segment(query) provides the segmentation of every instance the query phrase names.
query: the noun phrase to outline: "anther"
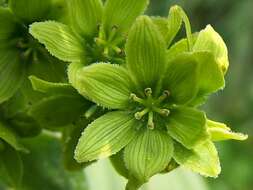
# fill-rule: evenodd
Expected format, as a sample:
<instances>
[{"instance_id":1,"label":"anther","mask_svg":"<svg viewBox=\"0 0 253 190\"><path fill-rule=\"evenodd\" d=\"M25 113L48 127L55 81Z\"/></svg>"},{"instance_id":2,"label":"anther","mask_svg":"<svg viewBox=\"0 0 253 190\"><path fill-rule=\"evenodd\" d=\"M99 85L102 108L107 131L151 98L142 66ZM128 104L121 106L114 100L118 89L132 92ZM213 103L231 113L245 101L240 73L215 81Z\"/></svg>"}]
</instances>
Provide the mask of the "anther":
<instances>
[{"instance_id":1,"label":"anther","mask_svg":"<svg viewBox=\"0 0 253 190\"><path fill-rule=\"evenodd\" d=\"M157 103L160 103L164 101L164 100L170 96L170 92L167 90L165 90L162 95L158 98Z\"/></svg>"},{"instance_id":2,"label":"anther","mask_svg":"<svg viewBox=\"0 0 253 190\"><path fill-rule=\"evenodd\" d=\"M148 117L148 125L147 125L149 129L154 129L155 125L154 127L153 117L153 113L154 112L150 111Z\"/></svg>"},{"instance_id":3,"label":"anther","mask_svg":"<svg viewBox=\"0 0 253 190\"><path fill-rule=\"evenodd\" d=\"M153 109L153 110L163 116L168 116L170 114L170 110L166 109L154 108Z\"/></svg>"},{"instance_id":4,"label":"anther","mask_svg":"<svg viewBox=\"0 0 253 190\"><path fill-rule=\"evenodd\" d=\"M147 108L139 112L136 112L135 115L134 115L137 120L141 120L143 116L149 112L149 109Z\"/></svg>"},{"instance_id":5,"label":"anther","mask_svg":"<svg viewBox=\"0 0 253 190\"><path fill-rule=\"evenodd\" d=\"M145 90L145 94L147 97L151 97L152 93L152 89L150 88L146 88Z\"/></svg>"}]
</instances>

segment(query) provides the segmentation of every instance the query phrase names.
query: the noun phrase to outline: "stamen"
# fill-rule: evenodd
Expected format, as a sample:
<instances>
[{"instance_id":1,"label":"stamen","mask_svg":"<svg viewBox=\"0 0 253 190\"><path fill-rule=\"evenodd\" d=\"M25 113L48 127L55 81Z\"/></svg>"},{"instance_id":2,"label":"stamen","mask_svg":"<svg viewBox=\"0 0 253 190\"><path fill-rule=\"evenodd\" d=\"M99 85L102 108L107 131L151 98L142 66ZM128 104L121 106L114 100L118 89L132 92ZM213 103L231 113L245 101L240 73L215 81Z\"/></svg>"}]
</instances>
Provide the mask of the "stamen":
<instances>
[{"instance_id":1,"label":"stamen","mask_svg":"<svg viewBox=\"0 0 253 190\"><path fill-rule=\"evenodd\" d=\"M91 106L85 113L84 116L88 119L89 118L97 111L98 107L97 105L95 105Z\"/></svg>"},{"instance_id":2,"label":"stamen","mask_svg":"<svg viewBox=\"0 0 253 190\"><path fill-rule=\"evenodd\" d=\"M95 38L94 40L97 45L106 45L106 41L100 38Z\"/></svg>"},{"instance_id":3,"label":"stamen","mask_svg":"<svg viewBox=\"0 0 253 190\"><path fill-rule=\"evenodd\" d=\"M164 100L170 96L170 92L167 90L166 89L163 93L158 99L156 103L160 103L164 101Z\"/></svg>"},{"instance_id":4,"label":"stamen","mask_svg":"<svg viewBox=\"0 0 253 190\"><path fill-rule=\"evenodd\" d=\"M145 94L147 97L151 97L152 95L152 89L150 88L146 88L145 90Z\"/></svg>"},{"instance_id":5,"label":"stamen","mask_svg":"<svg viewBox=\"0 0 253 190\"><path fill-rule=\"evenodd\" d=\"M116 35L118 30L118 28L115 24L113 27L112 25L112 29L109 36L108 41L111 42Z\"/></svg>"},{"instance_id":6,"label":"stamen","mask_svg":"<svg viewBox=\"0 0 253 190\"><path fill-rule=\"evenodd\" d=\"M130 94L130 99L134 101L135 102L137 102L143 105L145 104L145 100L141 99L142 98L137 97L137 95L133 93Z\"/></svg>"},{"instance_id":7,"label":"stamen","mask_svg":"<svg viewBox=\"0 0 253 190\"><path fill-rule=\"evenodd\" d=\"M150 129L154 129L155 125L154 127L153 117L153 113L154 112L150 111L148 117L148 128Z\"/></svg>"},{"instance_id":8,"label":"stamen","mask_svg":"<svg viewBox=\"0 0 253 190\"><path fill-rule=\"evenodd\" d=\"M149 112L149 110L150 109L146 108L140 112L136 112L135 115L134 115L137 120L141 120L143 116Z\"/></svg>"},{"instance_id":9,"label":"stamen","mask_svg":"<svg viewBox=\"0 0 253 190\"><path fill-rule=\"evenodd\" d=\"M153 109L153 110L163 116L168 116L170 114L170 110L166 109L154 108Z\"/></svg>"},{"instance_id":10,"label":"stamen","mask_svg":"<svg viewBox=\"0 0 253 190\"><path fill-rule=\"evenodd\" d=\"M122 50L118 47L113 45L111 46L112 48L117 54L121 54L122 52Z\"/></svg>"}]
</instances>

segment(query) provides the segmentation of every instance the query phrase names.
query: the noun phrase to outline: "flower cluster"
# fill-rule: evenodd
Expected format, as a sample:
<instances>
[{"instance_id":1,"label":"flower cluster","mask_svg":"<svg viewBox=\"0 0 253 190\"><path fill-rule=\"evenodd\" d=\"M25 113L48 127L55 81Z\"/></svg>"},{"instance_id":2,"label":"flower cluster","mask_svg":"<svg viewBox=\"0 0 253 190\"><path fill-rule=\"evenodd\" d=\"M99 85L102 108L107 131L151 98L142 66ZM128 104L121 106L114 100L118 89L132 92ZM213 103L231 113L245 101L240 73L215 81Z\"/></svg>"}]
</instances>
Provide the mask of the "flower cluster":
<instances>
[{"instance_id":1,"label":"flower cluster","mask_svg":"<svg viewBox=\"0 0 253 190\"><path fill-rule=\"evenodd\" d=\"M54 127L65 127L64 135L66 142L65 150L68 168L79 169L99 159L109 157L117 172L128 179L126 190L135 190L145 183L154 175L159 173L168 172L180 166L187 168L204 176L217 177L221 170L217 151L213 142L230 139L245 140L248 136L238 133L234 133L225 124L213 121L199 108L207 99L210 95L226 87L224 78L229 65L227 48L223 40L217 32L209 25L198 33L192 33L190 23L187 16L181 7L177 6L171 7L168 18L143 16L143 14L148 4L148 0L108 0L104 3L100 0L67 0L66 10L56 11L54 4L50 0L40 1L27 0L28 5L24 4L25 0L20 1L10 0L9 5L11 10L4 8L0 9L0 41L0 87L0 103L7 101L20 89L27 75L36 75L29 77L33 88L40 95L36 95L36 101L27 110L28 115L41 125L47 128ZM0 122L0 137L17 150L26 150L23 146L11 141L12 135ZM39 65L43 64L47 67L53 63L59 65L67 63L68 83L56 75L64 76L65 72L61 67L45 72ZM177 35L183 25L187 36L179 40ZM4 144L0 139L0 151L4 148ZM29 11L23 11L24 6L28 6ZM57 80L50 78L51 73ZM63 19L58 19L63 15Z\"/></svg>"}]
</instances>

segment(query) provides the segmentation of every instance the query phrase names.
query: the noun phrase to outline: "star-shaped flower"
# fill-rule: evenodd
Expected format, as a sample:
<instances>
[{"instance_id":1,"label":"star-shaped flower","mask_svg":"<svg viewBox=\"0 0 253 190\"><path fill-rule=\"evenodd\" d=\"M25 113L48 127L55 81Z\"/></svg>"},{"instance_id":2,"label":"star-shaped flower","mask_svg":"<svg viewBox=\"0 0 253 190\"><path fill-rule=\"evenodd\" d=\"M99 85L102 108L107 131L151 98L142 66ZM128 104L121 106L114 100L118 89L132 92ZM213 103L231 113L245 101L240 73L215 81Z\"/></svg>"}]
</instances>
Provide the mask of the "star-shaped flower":
<instances>
[{"instance_id":1,"label":"star-shaped flower","mask_svg":"<svg viewBox=\"0 0 253 190\"><path fill-rule=\"evenodd\" d=\"M205 113L194 107L205 96L224 87L224 76L220 64L223 66L225 54L220 53L227 50L222 48L217 57L213 50L225 45L216 32L209 26L198 35L191 47L185 40L178 42L168 50L164 39L157 27L148 16L140 16L130 31L126 45L126 65L120 65L102 63L94 64L75 71L70 70L69 72L75 73L74 87L84 96L101 106L111 109L111 111L97 119L84 130L76 149L75 157L78 162L87 162L114 155L123 156L122 164L128 172L125 176L130 179L126 189L136 189L153 175L163 171L175 160L177 164L187 167L206 176L216 177L220 171L219 158L214 145L211 140L222 140L231 138L242 140L247 136L230 132L226 125L207 120ZM191 36L188 29L188 37ZM212 42L212 47L208 48Z\"/></svg>"},{"instance_id":2,"label":"star-shaped flower","mask_svg":"<svg viewBox=\"0 0 253 190\"><path fill-rule=\"evenodd\" d=\"M147 6L149 1L147 0L127 0L129 1L121 0L108 0L104 3L100 0L68 0L68 7L70 26L58 22L50 21L35 23L31 25L30 33L42 43L43 43L51 54L64 61L69 62L81 62L87 65L95 62L104 61L110 61L116 63L120 63L124 62L124 49L123 49L127 33L130 27L136 18L138 16L143 13Z\"/></svg>"}]
</instances>

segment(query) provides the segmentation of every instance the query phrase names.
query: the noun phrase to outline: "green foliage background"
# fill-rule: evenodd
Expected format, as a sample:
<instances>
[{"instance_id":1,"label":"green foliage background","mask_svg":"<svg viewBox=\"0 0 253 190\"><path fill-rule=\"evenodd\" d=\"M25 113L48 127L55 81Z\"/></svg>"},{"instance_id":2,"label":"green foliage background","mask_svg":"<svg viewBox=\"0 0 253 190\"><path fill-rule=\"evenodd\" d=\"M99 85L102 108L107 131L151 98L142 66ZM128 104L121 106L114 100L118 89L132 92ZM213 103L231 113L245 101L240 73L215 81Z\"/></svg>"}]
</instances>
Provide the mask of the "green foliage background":
<instances>
[{"instance_id":1,"label":"green foliage background","mask_svg":"<svg viewBox=\"0 0 253 190\"><path fill-rule=\"evenodd\" d=\"M234 131L240 131L249 134L249 138L246 142L235 143L232 141L223 142L218 144L222 168L222 172L219 178L206 180L209 185L211 190L251 190L253 186L253 153L252 149L253 145L253 141L252 137L253 133L253 53L253 40L252 36L253 32L253 14L252 10L253 4L253 0L163 0L153 0L147 14L167 16L168 8L175 3L183 7L189 16L193 27L193 32L205 27L205 25L210 24L220 33L229 48L230 64L226 80L226 87L223 91L213 95L204 108L211 117L229 124Z\"/></svg>"}]
</instances>

